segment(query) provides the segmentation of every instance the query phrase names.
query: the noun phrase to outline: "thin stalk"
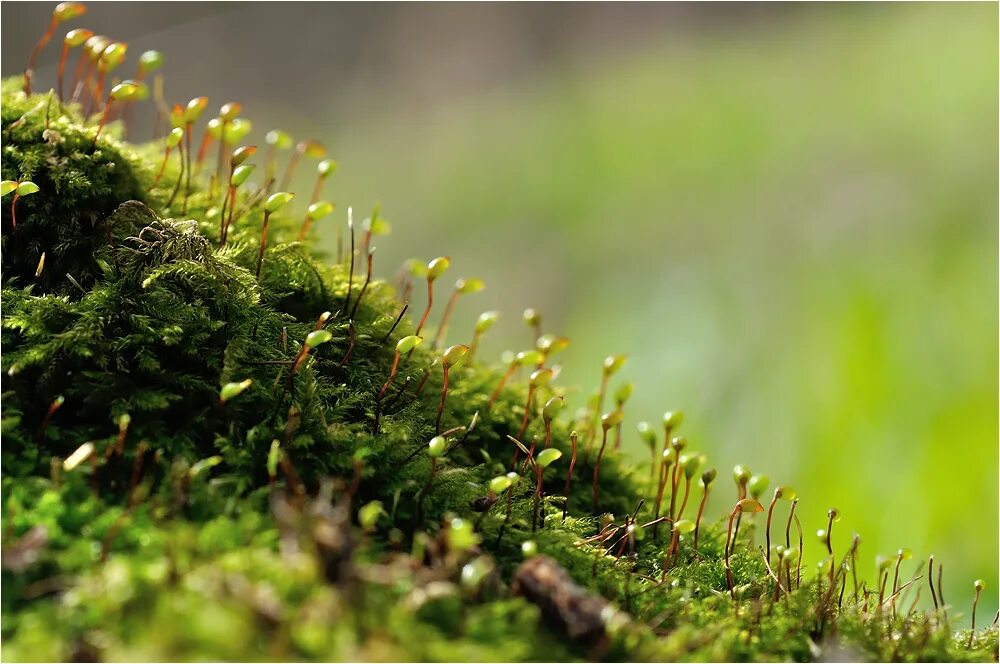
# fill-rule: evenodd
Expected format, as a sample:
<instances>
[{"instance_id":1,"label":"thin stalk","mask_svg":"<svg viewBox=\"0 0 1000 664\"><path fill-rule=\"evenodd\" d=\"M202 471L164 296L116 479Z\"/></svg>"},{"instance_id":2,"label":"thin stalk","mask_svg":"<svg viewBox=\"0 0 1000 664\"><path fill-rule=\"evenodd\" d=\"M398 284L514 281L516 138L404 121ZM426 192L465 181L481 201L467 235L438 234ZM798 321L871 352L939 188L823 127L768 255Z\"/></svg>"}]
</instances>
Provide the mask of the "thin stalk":
<instances>
[{"instance_id":1,"label":"thin stalk","mask_svg":"<svg viewBox=\"0 0 1000 664\"><path fill-rule=\"evenodd\" d=\"M35 62L39 54L51 39L55 32L59 23L59 19L53 14L46 30L33 47L29 55L28 61L24 73L24 83L23 88L26 95L31 95L31 83L34 73Z\"/></svg>"},{"instance_id":2,"label":"thin stalk","mask_svg":"<svg viewBox=\"0 0 1000 664\"><path fill-rule=\"evenodd\" d=\"M65 65L70 49L69 44L64 41L59 61L57 72L57 85L60 104L60 108L64 103L64 84L63 86L64 79Z\"/></svg>"},{"instance_id":3,"label":"thin stalk","mask_svg":"<svg viewBox=\"0 0 1000 664\"><path fill-rule=\"evenodd\" d=\"M531 406L533 400L535 389L535 385L529 385L525 407L524 415L516 438L522 441L530 418ZM515 448L512 461L513 466L516 467L519 459L520 449L516 447Z\"/></svg>"},{"instance_id":4,"label":"thin stalk","mask_svg":"<svg viewBox=\"0 0 1000 664\"><path fill-rule=\"evenodd\" d=\"M741 512L741 508L738 502L729 518L727 534L727 540L725 549L724 560L725 569L726 573L727 587L731 594L731 598L735 601L736 597L735 592L734 580L730 564L730 548L729 544L733 537L733 525L737 514Z\"/></svg>"},{"instance_id":5,"label":"thin stalk","mask_svg":"<svg viewBox=\"0 0 1000 664\"><path fill-rule=\"evenodd\" d=\"M217 161L215 179L212 180L212 186L210 189L210 196L214 196L214 183L222 181L222 175L224 171L224 165L226 161L225 146L225 132L228 119L222 117L220 125L220 135L217 157ZM205 136L209 136L208 131Z\"/></svg>"},{"instance_id":6,"label":"thin stalk","mask_svg":"<svg viewBox=\"0 0 1000 664\"><path fill-rule=\"evenodd\" d=\"M374 248L367 252L367 269L366 278L352 309L349 318L353 320L368 287L372 277L372 271Z\"/></svg>"},{"instance_id":7,"label":"thin stalk","mask_svg":"<svg viewBox=\"0 0 1000 664\"><path fill-rule=\"evenodd\" d=\"M105 102L99 125L91 146L91 151L95 148L99 136L107 122L112 105L110 94Z\"/></svg>"},{"instance_id":8,"label":"thin stalk","mask_svg":"<svg viewBox=\"0 0 1000 664\"><path fill-rule=\"evenodd\" d=\"M352 208L348 207L348 227L350 232L351 246L349 266L348 287L345 303L345 307L350 304L353 287L353 281L355 261L355 235L353 221ZM415 334L419 337L419 331Z\"/></svg>"},{"instance_id":9,"label":"thin stalk","mask_svg":"<svg viewBox=\"0 0 1000 664\"><path fill-rule=\"evenodd\" d=\"M779 498L779 489L776 489L773 496L772 500L769 505L766 521L765 536L765 554L769 564L770 561L771 551L771 544L770 531L773 513L773 511Z\"/></svg>"},{"instance_id":10,"label":"thin stalk","mask_svg":"<svg viewBox=\"0 0 1000 664\"><path fill-rule=\"evenodd\" d=\"M404 302L401 310L390 329L387 332L385 336L381 339L380 344L384 344L389 338L398 325L409 306L408 302Z\"/></svg>"},{"instance_id":11,"label":"thin stalk","mask_svg":"<svg viewBox=\"0 0 1000 664\"><path fill-rule=\"evenodd\" d=\"M577 458L577 440L578 436L576 431L572 431L570 434L571 445L572 447L570 463L568 468L565 486L563 492L566 499L563 512L563 522L567 515L572 478Z\"/></svg>"},{"instance_id":12,"label":"thin stalk","mask_svg":"<svg viewBox=\"0 0 1000 664\"><path fill-rule=\"evenodd\" d=\"M433 305L433 287L434 279L427 279L427 305L415 331L415 335L419 336L422 329L426 322Z\"/></svg>"},{"instance_id":13,"label":"thin stalk","mask_svg":"<svg viewBox=\"0 0 1000 664\"><path fill-rule=\"evenodd\" d=\"M353 318L348 320L349 343L348 348L340 362L344 367L349 363L356 344L356 332Z\"/></svg>"},{"instance_id":14,"label":"thin stalk","mask_svg":"<svg viewBox=\"0 0 1000 664\"><path fill-rule=\"evenodd\" d=\"M171 207L173 204L180 190L182 183L185 169L184 152L183 143L179 142L177 146L178 150L179 171L178 178L170 198L167 203L167 207Z\"/></svg>"},{"instance_id":15,"label":"thin stalk","mask_svg":"<svg viewBox=\"0 0 1000 664\"><path fill-rule=\"evenodd\" d=\"M263 220L260 243L256 266L256 277L259 282L261 272L263 258L267 243L267 233L269 224L270 212L271 211L265 210Z\"/></svg>"},{"instance_id":16,"label":"thin stalk","mask_svg":"<svg viewBox=\"0 0 1000 664\"><path fill-rule=\"evenodd\" d=\"M933 582L933 573L934 557L932 554L929 558L928 569L928 583L930 590L934 607L936 613L939 609L937 597Z\"/></svg>"},{"instance_id":17,"label":"thin stalk","mask_svg":"<svg viewBox=\"0 0 1000 664\"><path fill-rule=\"evenodd\" d=\"M682 519L689 497L691 481L691 478L685 476L685 489L680 507L677 516L677 520Z\"/></svg>"},{"instance_id":18,"label":"thin stalk","mask_svg":"<svg viewBox=\"0 0 1000 664\"><path fill-rule=\"evenodd\" d=\"M673 461L667 457L665 463L661 458L660 474L654 512L654 518L659 518L662 505L663 494ZM658 527L654 525L653 536L654 542L658 541Z\"/></svg>"},{"instance_id":19,"label":"thin stalk","mask_svg":"<svg viewBox=\"0 0 1000 664\"><path fill-rule=\"evenodd\" d=\"M82 90L81 79L85 65L88 65L90 61L87 57L86 48L81 45L81 50L74 72L71 88L73 91L73 95L71 99L71 103L76 103L79 99Z\"/></svg>"},{"instance_id":20,"label":"thin stalk","mask_svg":"<svg viewBox=\"0 0 1000 664\"><path fill-rule=\"evenodd\" d=\"M449 371L450 367L447 362L442 362L443 378L443 382L440 400L437 412L435 427L435 433L440 434L440 426L449 386Z\"/></svg>"},{"instance_id":21,"label":"thin stalk","mask_svg":"<svg viewBox=\"0 0 1000 664\"><path fill-rule=\"evenodd\" d=\"M394 352L394 357L389 376L387 380L380 390L375 399L375 428L376 434L379 430L379 425L381 410L381 401L397 376L400 358L401 357L398 350Z\"/></svg>"},{"instance_id":22,"label":"thin stalk","mask_svg":"<svg viewBox=\"0 0 1000 664\"><path fill-rule=\"evenodd\" d=\"M168 145L165 149L164 159L158 172L153 182L153 186L157 185L165 171L166 165L167 165L172 148Z\"/></svg>"},{"instance_id":23,"label":"thin stalk","mask_svg":"<svg viewBox=\"0 0 1000 664\"><path fill-rule=\"evenodd\" d=\"M694 537L694 547L697 552L700 524L702 518L705 506L710 490L710 485L705 485L705 489L701 500L695 524Z\"/></svg>"},{"instance_id":24,"label":"thin stalk","mask_svg":"<svg viewBox=\"0 0 1000 664\"><path fill-rule=\"evenodd\" d=\"M602 427L602 442L598 452L594 467L592 491L593 503L593 513L597 512L599 501L599 484L598 484L600 465L607 442L608 427Z\"/></svg>"},{"instance_id":25,"label":"thin stalk","mask_svg":"<svg viewBox=\"0 0 1000 664\"><path fill-rule=\"evenodd\" d=\"M433 342L434 349L440 348L443 343L451 315L454 308L461 293L457 287L450 296Z\"/></svg>"},{"instance_id":26,"label":"thin stalk","mask_svg":"<svg viewBox=\"0 0 1000 664\"><path fill-rule=\"evenodd\" d=\"M12 198L11 207L11 212L12 228L16 228L16 205L19 199L20 199L20 195L15 191Z\"/></svg>"},{"instance_id":27,"label":"thin stalk","mask_svg":"<svg viewBox=\"0 0 1000 664\"><path fill-rule=\"evenodd\" d=\"M187 154L185 191L184 200L182 207L182 213L186 213L188 206L188 201L191 191L192 143L193 123L187 122L185 125L185 135L184 140L186 145L185 150Z\"/></svg>"},{"instance_id":28,"label":"thin stalk","mask_svg":"<svg viewBox=\"0 0 1000 664\"><path fill-rule=\"evenodd\" d=\"M493 405L504 387L511 377L512 377L518 366L516 360L511 362L507 370L501 378L498 384L492 394L488 402L486 410L488 411Z\"/></svg>"}]
</instances>

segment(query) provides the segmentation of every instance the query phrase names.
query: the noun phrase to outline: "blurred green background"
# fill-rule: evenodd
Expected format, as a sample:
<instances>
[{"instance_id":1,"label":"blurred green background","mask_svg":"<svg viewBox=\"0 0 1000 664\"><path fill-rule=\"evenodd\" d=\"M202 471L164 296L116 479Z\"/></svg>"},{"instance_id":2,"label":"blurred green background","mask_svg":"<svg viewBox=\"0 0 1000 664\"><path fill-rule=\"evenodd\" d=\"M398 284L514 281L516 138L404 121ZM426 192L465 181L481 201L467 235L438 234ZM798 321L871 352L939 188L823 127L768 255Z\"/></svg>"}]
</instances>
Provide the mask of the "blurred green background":
<instances>
[{"instance_id":1,"label":"blurred green background","mask_svg":"<svg viewBox=\"0 0 1000 664\"><path fill-rule=\"evenodd\" d=\"M393 236L379 240L376 268L390 277L406 257L452 256L451 277L482 276L489 288L460 302L449 340L464 341L480 311L497 308L504 316L484 345L484 358L531 343L519 314L528 305L542 312L544 329L571 337L560 382L581 387L571 401L579 407L598 383L602 357L615 351L630 356L618 379L636 384L626 420L628 450L646 459L633 427L674 407L686 411L683 433L721 470L712 510L720 514L736 494L729 470L737 462L797 489L806 532L824 527L826 509L836 506L845 516L834 528L834 546L845 551L853 530L863 535L861 574L874 577L874 556L906 547L944 562L946 598L967 615L975 577L987 580L979 621L988 622L998 606L997 9L996 4L676 5L625 6L539 5L201 5L145 3L142 9L92 7L89 26L130 41L132 50L157 47L167 55L168 94L181 101L198 94L243 102L260 135L275 126L323 140L341 165L329 189L342 214L349 204L366 213L377 199L393 225ZM3 20L43 25L48 7L3 5ZM17 72L27 48L4 40L4 73ZM323 245L333 252L333 225L320 228ZM298 189L310 187L312 174L301 170Z\"/></svg>"}]
</instances>

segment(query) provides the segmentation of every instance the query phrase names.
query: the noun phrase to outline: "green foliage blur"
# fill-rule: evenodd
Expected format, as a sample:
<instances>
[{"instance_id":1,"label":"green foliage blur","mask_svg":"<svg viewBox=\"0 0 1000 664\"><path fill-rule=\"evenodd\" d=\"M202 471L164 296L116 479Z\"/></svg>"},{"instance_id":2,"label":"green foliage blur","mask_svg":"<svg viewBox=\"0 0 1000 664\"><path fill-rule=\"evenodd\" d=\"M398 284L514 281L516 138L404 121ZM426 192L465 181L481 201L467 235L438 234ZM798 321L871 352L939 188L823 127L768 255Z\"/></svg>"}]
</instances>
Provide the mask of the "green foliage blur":
<instances>
[{"instance_id":1,"label":"green foliage blur","mask_svg":"<svg viewBox=\"0 0 1000 664\"><path fill-rule=\"evenodd\" d=\"M948 601L967 615L976 576L997 588L998 513L997 450L997 8L994 4L816 5L790 16L677 34L651 47L559 62L502 88L472 89L417 107L391 99L338 135L336 158L346 166L334 177L340 208L380 200L394 232L378 253L384 273L409 256L451 255L454 276L483 277L488 290L463 298L451 324L450 343L466 342L478 313L499 308L504 318L487 336L483 358L527 347L532 338L519 313L528 305L542 312L544 330L572 337L560 383L584 387L567 401L572 409L582 406L600 378L600 359L615 351L631 357L616 379L635 382L636 392L626 408L626 446L644 456L634 423L679 407L687 413L683 431L720 469L712 510L722 510L736 497L729 470L737 462L798 490L805 530L825 527L825 510L836 505L845 517L834 528L834 545L844 549L855 530L863 536L861 575L874 578L874 557L905 546L943 562ZM996 592L983 593L980 621L996 611ZM331 224L319 230L332 253L335 239Z\"/></svg>"}]
</instances>

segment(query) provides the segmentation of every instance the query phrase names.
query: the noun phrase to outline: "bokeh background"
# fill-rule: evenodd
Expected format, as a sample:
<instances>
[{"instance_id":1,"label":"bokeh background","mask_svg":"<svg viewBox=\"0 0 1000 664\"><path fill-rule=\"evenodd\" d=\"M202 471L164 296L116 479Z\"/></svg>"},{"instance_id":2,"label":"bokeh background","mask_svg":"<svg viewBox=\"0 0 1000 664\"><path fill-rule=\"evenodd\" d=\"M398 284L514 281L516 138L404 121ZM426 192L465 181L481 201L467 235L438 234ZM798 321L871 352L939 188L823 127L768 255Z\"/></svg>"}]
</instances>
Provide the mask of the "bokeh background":
<instances>
[{"instance_id":1,"label":"bokeh background","mask_svg":"<svg viewBox=\"0 0 1000 664\"><path fill-rule=\"evenodd\" d=\"M874 556L905 546L944 562L947 600L967 614L976 576L987 581L979 619L988 623L997 607L998 529L998 261L997 4L409 4L171 3L94 3L80 24L129 43L129 70L145 48L164 51L168 98L183 102L196 95L243 103L258 143L272 127L323 141L341 165L329 187L342 225L348 204L365 213L379 200L394 232L378 242L377 268L390 277L406 257L452 256L451 277L480 276L489 288L462 301L452 325L452 341L465 340L478 313L495 308L504 316L483 347L487 358L531 343L519 314L528 305L542 312L544 329L570 336L561 382L582 387L571 399L578 407L596 387L603 356L617 351L631 358L618 377L637 387L627 410L626 431L672 407L685 410L684 434L721 469L714 511L733 500L729 468L739 462L797 489L806 531L823 527L828 507L842 510L834 542L843 551L853 530L863 534L861 574L873 577ZM2 4L2 71L16 74L51 12L51 2ZM40 59L37 87L50 86L59 51L54 43ZM334 222L319 229L323 245L334 250ZM643 460L646 453L633 433L627 449ZM311 187L312 172L301 168L298 189Z\"/></svg>"}]
</instances>

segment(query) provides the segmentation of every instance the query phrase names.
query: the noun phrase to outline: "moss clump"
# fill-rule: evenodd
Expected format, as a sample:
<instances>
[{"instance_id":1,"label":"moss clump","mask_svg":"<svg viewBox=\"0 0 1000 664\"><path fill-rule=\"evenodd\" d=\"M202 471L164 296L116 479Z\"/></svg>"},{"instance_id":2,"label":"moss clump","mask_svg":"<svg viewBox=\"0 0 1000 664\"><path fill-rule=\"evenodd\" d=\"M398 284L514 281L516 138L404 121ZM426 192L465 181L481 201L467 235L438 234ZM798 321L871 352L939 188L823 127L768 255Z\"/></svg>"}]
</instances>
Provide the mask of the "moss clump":
<instances>
[{"instance_id":1,"label":"moss clump","mask_svg":"<svg viewBox=\"0 0 1000 664\"><path fill-rule=\"evenodd\" d=\"M432 351L421 345L406 359L376 421L376 395L389 374L395 340L415 332L408 318L392 330L400 304L389 284L373 280L356 306L363 276L349 274L349 261L329 262L296 237L292 215L273 214L261 277L254 278L263 215L263 185L237 197L237 214L225 247L219 247L220 194L197 178L189 196L173 196L179 174L174 165L154 184L161 157L157 146L135 147L116 139L114 125L92 146L96 127L71 106L60 113L44 95L26 96L12 79L3 84L3 178L32 178L42 191L24 203L15 229L4 210L3 367L3 655L6 660L125 659L467 660L502 661L605 659L652 660L809 659L849 656L871 659L995 660L996 628L955 636L943 611L923 614L894 601L877 608L877 591L837 597L844 569L829 583L823 573L777 590L754 544L754 523L745 522L730 557L736 587L730 597L723 560L726 531L718 522L702 523L697 550L685 536L669 570L661 569L669 537L652 538L652 490L643 472L610 448L600 461L600 514L592 514L591 481L598 449L583 436L570 495L561 496L570 454L569 422L554 420L551 441L564 455L543 474L540 528L532 532L535 487L530 466L519 467L521 479L499 496L489 493L489 480L510 470L511 437L521 430L528 387L517 380L488 403L503 371L478 364L453 367L441 429L447 432L447 453L435 461L434 483L426 447L435 427L443 376ZM610 600L593 638L579 638L545 606L510 590L528 540L567 571L578 588ZM562 390L544 384L537 389L524 442L544 440L540 406ZM221 386L250 379L249 388L223 403ZM307 335L322 328L332 337L301 354ZM353 318L320 315L357 309ZM40 276L35 273L42 251L48 256ZM593 411L576 425L586 433Z\"/></svg>"}]
</instances>

